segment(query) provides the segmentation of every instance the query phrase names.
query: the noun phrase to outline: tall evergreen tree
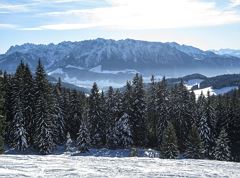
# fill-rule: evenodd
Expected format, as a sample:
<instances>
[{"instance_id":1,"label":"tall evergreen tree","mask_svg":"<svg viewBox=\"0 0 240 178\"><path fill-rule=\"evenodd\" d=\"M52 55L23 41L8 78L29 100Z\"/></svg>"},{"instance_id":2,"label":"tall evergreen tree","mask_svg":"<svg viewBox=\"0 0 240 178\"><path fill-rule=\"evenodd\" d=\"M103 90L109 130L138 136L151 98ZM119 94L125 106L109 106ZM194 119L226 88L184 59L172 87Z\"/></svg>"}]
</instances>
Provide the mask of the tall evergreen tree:
<instances>
[{"instance_id":1,"label":"tall evergreen tree","mask_svg":"<svg viewBox=\"0 0 240 178\"><path fill-rule=\"evenodd\" d=\"M28 65L26 64L24 68L23 79L23 90L21 102L23 103L23 115L25 119L25 127L28 137L28 143L32 145L33 141L32 139L34 130L33 129L33 119L34 101L34 81L30 70Z\"/></svg>"},{"instance_id":2,"label":"tall evergreen tree","mask_svg":"<svg viewBox=\"0 0 240 178\"><path fill-rule=\"evenodd\" d=\"M84 118L80 126L78 134L77 143L77 144L79 151L83 152L87 152L89 149L91 140L90 139L90 135L88 127L90 125L86 122L88 122L86 113L85 116L82 117Z\"/></svg>"},{"instance_id":3,"label":"tall evergreen tree","mask_svg":"<svg viewBox=\"0 0 240 178\"><path fill-rule=\"evenodd\" d=\"M157 121L156 104L156 84L154 76L152 76L150 86L147 92L147 121L148 139L148 144L154 147L158 146L157 145L156 142L157 144Z\"/></svg>"},{"instance_id":4,"label":"tall evergreen tree","mask_svg":"<svg viewBox=\"0 0 240 178\"><path fill-rule=\"evenodd\" d=\"M64 105L64 101L62 91L61 80L59 77L59 80L55 88L54 93L54 99L55 97L54 106L54 114L56 121L56 128L57 134L56 132L57 138L57 139L56 143L61 144L63 144L65 140L66 130L65 116Z\"/></svg>"},{"instance_id":5,"label":"tall evergreen tree","mask_svg":"<svg viewBox=\"0 0 240 178\"><path fill-rule=\"evenodd\" d=\"M162 158L171 159L178 158L176 157L180 154L179 153L177 142L177 139L174 127L172 123L170 122L168 122L168 125L164 132L164 135L161 148L161 156Z\"/></svg>"},{"instance_id":6,"label":"tall evergreen tree","mask_svg":"<svg viewBox=\"0 0 240 178\"><path fill-rule=\"evenodd\" d=\"M158 146L159 148L161 146L164 133L164 129L165 130L167 126L167 122L170 120L169 115L170 110L169 103L169 97L166 86L166 81L164 76L162 80L156 84L156 90L155 107L157 119L157 123L156 123L155 127L157 127L156 132L157 136Z\"/></svg>"},{"instance_id":7,"label":"tall evergreen tree","mask_svg":"<svg viewBox=\"0 0 240 178\"><path fill-rule=\"evenodd\" d=\"M132 146L133 142L131 130L129 122L129 118L128 114L124 113L122 117L115 123L114 135L115 143L118 147L123 148L128 148Z\"/></svg>"},{"instance_id":8,"label":"tall evergreen tree","mask_svg":"<svg viewBox=\"0 0 240 178\"><path fill-rule=\"evenodd\" d=\"M203 158L203 151L204 153L203 147L199 133L197 127L194 125L193 125L191 130L189 134L187 145L186 152L185 154L187 158L195 159L199 159Z\"/></svg>"},{"instance_id":9,"label":"tall evergreen tree","mask_svg":"<svg viewBox=\"0 0 240 178\"><path fill-rule=\"evenodd\" d=\"M212 150L211 150L213 142L214 142L213 137L212 130L211 130L209 121L207 120L206 111L205 106L206 108L206 100L205 96L202 95L204 94L201 94L198 99L197 106L198 104L198 126L199 132L203 145L204 149L204 153L205 157L210 158Z\"/></svg>"},{"instance_id":10,"label":"tall evergreen tree","mask_svg":"<svg viewBox=\"0 0 240 178\"><path fill-rule=\"evenodd\" d=\"M132 107L131 109L132 111L130 115L130 120L132 128L133 139L135 147L136 146L144 146L146 142L146 111L145 94L143 86L143 80L141 75L140 77L137 73L133 80L132 101Z\"/></svg>"},{"instance_id":11,"label":"tall evergreen tree","mask_svg":"<svg viewBox=\"0 0 240 178\"><path fill-rule=\"evenodd\" d=\"M191 97L190 93L184 85L183 80L181 80L181 82L175 86L175 87L172 94L173 95L171 101L172 109L171 113L171 117L174 118L173 123L176 130L176 132L178 139L178 144L180 152L184 152L186 148L185 142L186 144L188 137L188 133L191 127L192 116L192 112L190 109L189 111L190 107L189 105Z\"/></svg>"},{"instance_id":12,"label":"tall evergreen tree","mask_svg":"<svg viewBox=\"0 0 240 178\"><path fill-rule=\"evenodd\" d=\"M4 98L5 94L4 85L3 79L4 78L0 77L0 154L4 152L4 140L5 126L6 122L5 124L6 121L4 109Z\"/></svg>"},{"instance_id":13,"label":"tall evergreen tree","mask_svg":"<svg viewBox=\"0 0 240 178\"><path fill-rule=\"evenodd\" d=\"M15 74L13 78L12 89L12 96L13 106L12 104L13 112L12 111L13 116L12 120L10 123L10 128L9 134L11 138L10 143L11 146L21 151L26 149L28 146L28 138L26 128L26 119L24 115L24 113L25 109L23 101L27 98L24 98L24 86L25 82L24 81L25 65L21 62L19 66L18 66Z\"/></svg>"},{"instance_id":14,"label":"tall evergreen tree","mask_svg":"<svg viewBox=\"0 0 240 178\"><path fill-rule=\"evenodd\" d=\"M116 102L114 95L114 91L112 87L109 87L109 89L107 93L106 102L106 119L105 124L106 122L106 143L107 147L112 148L114 148L116 146L114 142L114 131L116 119L115 116L116 110L115 106Z\"/></svg>"},{"instance_id":15,"label":"tall evergreen tree","mask_svg":"<svg viewBox=\"0 0 240 178\"><path fill-rule=\"evenodd\" d=\"M220 133L220 134L217 140L216 141L216 146L214 154L215 159L223 161L229 161L231 158L231 153L229 145L229 141L230 142L226 131L225 130L224 128Z\"/></svg>"},{"instance_id":16,"label":"tall evergreen tree","mask_svg":"<svg viewBox=\"0 0 240 178\"><path fill-rule=\"evenodd\" d=\"M34 137L34 144L41 154L46 154L51 153L55 145L54 142L54 134L55 132L54 119L52 116L52 100L51 89L47 79L45 71L40 61L39 59L39 61L36 72L35 81L35 100L36 106L35 104L34 123L34 130L35 128Z\"/></svg>"},{"instance_id":17,"label":"tall evergreen tree","mask_svg":"<svg viewBox=\"0 0 240 178\"><path fill-rule=\"evenodd\" d=\"M90 124L90 131L92 146L96 147L100 147L104 145L105 135L104 136L105 130L104 124L105 126L103 115L102 113L101 102L100 94L96 83L94 83L93 87L92 87L90 96L89 97L89 110L88 117Z\"/></svg>"},{"instance_id":18,"label":"tall evergreen tree","mask_svg":"<svg viewBox=\"0 0 240 178\"><path fill-rule=\"evenodd\" d=\"M14 113L14 117L11 123L11 134L9 134L13 137L11 145L12 147L18 149L16 150L22 151L28 148L27 137L27 133L25 127L25 122L24 124L25 119L22 112L23 110L23 105L21 102L19 97L18 96L15 100Z\"/></svg>"},{"instance_id":19,"label":"tall evergreen tree","mask_svg":"<svg viewBox=\"0 0 240 178\"><path fill-rule=\"evenodd\" d=\"M10 124L13 118L13 99L12 94L13 96L12 81L12 76L7 74L6 72L4 73L3 84L4 90L1 91L5 91L4 109L5 111L6 119L6 125L4 137L5 137L5 143L8 144L12 141L12 136L11 138L10 133L11 129Z\"/></svg>"},{"instance_id":20,"label":"tall evergreen tree","mask_svg":"<svg viewBox=\"0 0 240 178\"><path fill-rule=\"evenodd\" d=\"M123 108L124 112L128 114L129 116L130 117L131 117L133 110L132 106L133 98L133 93L132 93L133 91L131 83L128 80L125 87L126 88L124 93L123 96Z\"/></svg>"},{"instance_id":21,"label":"tall evergreen tree","mask_svg":"<svg viewBox=\"0 0 240 178\"><path fill-rule=\"evenodd\" d=\"M70 133L72 139L75 140L76 140L78 131L79 131L79 127L81 123L82 117L82 110L80 98L78 92L76 90L72 90L70 94L70 103L68 115L68 123L69 127L68 130Z\"/></svg>"}]
</instances>

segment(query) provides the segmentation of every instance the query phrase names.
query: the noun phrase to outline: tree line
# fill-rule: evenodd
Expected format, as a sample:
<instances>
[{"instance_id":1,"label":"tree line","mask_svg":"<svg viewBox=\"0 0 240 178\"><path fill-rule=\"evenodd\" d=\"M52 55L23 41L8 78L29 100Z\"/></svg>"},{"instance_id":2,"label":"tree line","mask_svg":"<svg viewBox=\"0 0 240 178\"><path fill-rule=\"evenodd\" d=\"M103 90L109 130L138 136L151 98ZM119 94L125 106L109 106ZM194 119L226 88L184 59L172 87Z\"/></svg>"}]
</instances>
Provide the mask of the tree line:
<instances>
[{"instance_id":1,"label":"tree line","mask_svg":"<svg viewBox=\"0 0 240 178\"><path fill-rule=\"evenodd\" d=\"M131 82L127 82L125 88L120 90L109 87L107 92L100 92L96 83L94 83L89 95L78 91L62 87L60 78L56 84L51 84L47 79L47 75L40 61L34 74L32 74L27 64L21 63L17 68L15 74L2 73L0 79L0 151L3 152L5 146L21 151L32 148L42 154L49 154L53 152L57 145L66 145L66 150L70 151L71 146L75 146L82 152L88 151L89 148L101 148L106 147L112 149L123 148L144 147L153 148L159 150L162 158L174 158L213 159L230 161L240 161L240 90L235 90L228 94L216 96L207 96L201 95L196 99L195 95L192 91L188 91L183 82L178 83L173 87L168 87L165 77L157 82L152 75L151 82L148 87L144 87L142 75L136 74Z\"/></svg>"}]
</instances>

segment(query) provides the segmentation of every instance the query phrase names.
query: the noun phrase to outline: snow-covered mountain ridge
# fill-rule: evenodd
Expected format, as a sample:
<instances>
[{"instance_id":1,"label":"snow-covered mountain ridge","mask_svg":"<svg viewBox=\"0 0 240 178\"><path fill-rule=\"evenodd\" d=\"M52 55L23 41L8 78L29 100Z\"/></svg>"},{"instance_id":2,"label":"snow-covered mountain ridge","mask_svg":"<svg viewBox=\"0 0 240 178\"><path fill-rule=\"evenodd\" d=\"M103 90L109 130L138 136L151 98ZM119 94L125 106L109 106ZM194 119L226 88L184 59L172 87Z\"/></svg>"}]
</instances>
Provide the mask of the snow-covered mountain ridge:
<instances>
[{"instance_id":1,"label":"snow-covered mountain ridge","mask_svg":"<svg viewBox=\"0 0 240 178\"><path fill-rule=\"evenodd\" d=\"M21 45L12 46L6 53L0 56L0 69L10 72L14 72L17 66L21 60L29 64L30 68L34 71L38 60L40 58L46 69L48 74L56 78L61 77L64 82L68 82L79 86L83 86L87 83L93 83L93 81L99 81L104 84L118 83L119 85L133 77L134 73L138 72L144 75L144 77L148 77L152 74L157 76L178 77L193 73L201 73L205 75L214 75L228 73L233 73L240 70L240 58L235 57L233 56L219 55L209 51L204 51L195 47L173 43L151 42L128 39L124 40L108 40L99 38L94 40L88 40L77 42L62 42L58 44L38 45L28 43Z\"/></svg>"},{"instance_id":2,"label":"snow-covered mountain ridge","mask_svg":"<svg viewBox=\"0 0 240 178\"><path fill-rule=\"evenodd\" d=\"M240 59L240 50L234 49L221 49L219 50L213 50L213 52L219 55L232 56L239 57Z\"/></svg>"}]
</instances>

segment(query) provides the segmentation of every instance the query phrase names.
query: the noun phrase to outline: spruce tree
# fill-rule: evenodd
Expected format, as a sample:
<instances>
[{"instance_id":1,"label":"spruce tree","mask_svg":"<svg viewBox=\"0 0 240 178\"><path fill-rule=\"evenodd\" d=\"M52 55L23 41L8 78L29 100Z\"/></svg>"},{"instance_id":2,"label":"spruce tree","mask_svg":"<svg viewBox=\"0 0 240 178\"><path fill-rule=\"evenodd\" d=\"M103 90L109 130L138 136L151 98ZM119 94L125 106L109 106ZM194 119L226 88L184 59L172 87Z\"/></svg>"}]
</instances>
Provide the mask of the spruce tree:
<instances>
[{"instance_id":1,"label":"spruce tree","mask_svg":"<svg viewBox=\"0 0 240 178\"><path fill-rule=\"evenodd\" d=\"M157 121L156 104L156 84L154 76L152 76L150 86L147 92L147 122L148 138L148 142L151 146L156 147L157 145Z\"/></svg>"},{"instance_id":2,"label":"spruce tree","mask_svg":"<svg viewBox=\"0 0 240 178\"><path fill-rule=\"evenodd\" d=\"M61 80L59 77L59 80L56 86L55 85L54 94L54 99L55 97L54 106L54 114L56 122L56 132L57 130L56 137L58 138L55 138L57 144L63 144L65 140L66 130L65 116L64 103L61 84Z\"/></svg>"},{"instance_id":3,"label":"spruce tree","mask_svg":"<svg viewBox=\"0 0 240 178\"><path fill-rule=\"evenodd\" d=\"M223 161L229 161L231 158L231 153L229 145L230 142L228 136L227 131L226 133L225 129L221 129L223 130L221 131L219 136L216 141L216 147L214 153L214 155L215 159Z\"/></svg>"},{"instance_id":4,"label":"spruce tree","mask_svg":"<svg viewBox=\"0 0 240 178\"><path fill-rule=\"evenodd\" d=\"M52 114L53 106L52 92L50 86L46 77L46 74L44 69L40 61L39 59L39 61L35 76L35 99L34 122L34 130L35 128L34 137L34 146L38 149L41 154L47 154L51 153L55 145L54 142L54 134L55 132L54 119Z\"/></svg>"},{"instance_id":5,"label":"spruce tree","mask_svg":"<svg viewBox=\"0 0 240 178\"><path fill-rule=\"evenodd\" d=\"M121 148L130 148L132 146L133 142L133 140L130 126L129 122L129 118L128 114L124 113L120 119L116 122L114 132L114 136L117 146Z\"/></svg>"},{"instance_id":6,"label":"spruce tree","mask_svg":"<svg viewBox=\"0 0 240 178\"><path fill-rule=\"evenodd\" d=\"M106 122L105 120L106 126L106 146L109 148L114 148L116 146L114 142L114 129L116 120L115 115L115 107L116 101L114 97L114 92L112 87L109 87L109 89L107 93L106 102Z\"/></svg>"},{"instance_id":7,"label":"spruce tree","mask_svg":"<svg viewBox=\"0 0 240 178\"><path fill-rule=\"evenodd\" d=\"M206 119L208 118L206 115L206 98L205 98L202 93L198 99L197 103L198 109L198 128L201 139L203 144L204 150L204 155L206 158L210 158L212 153L212 145L214 141L214 140L211 128L210 129L210 124L209 120Z\"/></svg>"},{"instance_id":8,"label":"spruce tree","mask_svg":"<svg viewBox=\"0 0 240 178\"><path fill-rule=\"evenodd\" d=\"M84 118L80 126L77 139L77 144L79 151L83 153L88 151L88 150L90 146L90 135L87 122L88 122L87 120L87 116L84 116Z\"/></svg>"},{"instance_id":9,"label":"spruce tree","mask_svg":"<svg viewBox=\"0 0 240 178\"><path fill-rule=\"evenodd\" d=\"M24 88L25 80L24 82L25 65L21 62L19 66L18 66L15 74L12 80L12 103L13 101L12 109L13 107L12 114L13 118L9 124L10 128L9 135L11 137L10 144L12 147L17 149L21 151L26 149L28 146L28 138L26 128L26 119L24 113L25 109L24 102L24 100L28 98L24 98Z\"/></svg>"},{"instance_id":10,"label":"spruce tree","mask_svg":"<svg viewBox=\"0 0 240 178\"><path fill-rule=\"evenodd\" d=\"M181 80L181 82L175 86L175 87L172 92L171 105L171 118L174 118L174 120L172 121L176 130L176 134L178 139L178 143L179 149L181 153L185 151L186 147L185 143L187 142L188 137L188 133L191 127L192 113L192 112L189 105L191 97L190 93L184 85L183 80Z\"/></svg>"},{"instance_id":11,"label":"spruce tree","mask_svg":"<svg viewBox=\"0 0 240 178\"><path fill-rule=\"evenodd\" d=\"M164 133L164 129L165 130L167 126L167 123L170 119L169 114L170 110L169 101L169 97L166 86L166 82L165 77L161 81L156 84L156 91L155 89L156 95L155 102L155 106L157 121L156 126L155 124L156 130L158 145L159 148L161 146Z\"/></svg>"},{"instance_id":12,"label":"spruce tree","mask_svg":"<svg viewBox=\"0 0 240 178\"><path fill-rule=\"evenodd\" d=\"M68 129L70 133L72 139L75 140L76 140L78 131L79 131L79 127L81 123L82 117L82 110L80 98L78 92L76 90L72 90L70 96L70 103L68 117L68 121L69 127Z\"/></svg>"},{"instance_id":13,"label":"spruce tree","mask_svg":"<svg viewBox=\"0 0 240 178\"><path fill-rule=\"evenodd\" d=\"M14 116L12 121L10 125L11 126L11 130L10 134L13 138L12 139L11 145L12 147L18 149L16 150L22 151L28 148L27 138L27 133L25 127L25 119L23 113L23 105L20 100L20 97L18 96L17 95L15 99L14 112Z\"/></svg>"},{"instance_id":14,"label":"spruce tree","mask_svg":"<svg viewBox=\"0 0 240 178\"><path fill-rule=\"evenodd\" d=\"M130 120L132 128L133 139L135 147L136 146L144 146L146 142L146 111L145 94L143 86L143 80L141 75L140 77L137 73L134 78L132 84L133 82L132 99L132 104L131 109Z\"/></svg>"},{"instance_id":15,"label":"spruce tree","mask_svg":"<svg viewBox=\"0 0 240 178\"><path fill-rule=\"evenodd\" d=\"M4 109L4 98L5 94L4 85L3 79L4 78L0 77L0 154L4 152L4 141L5 127L6 121Z\"/></svg>"},{"instance_id":16,"label":"spruce tree","mask_svg":"<svg viewBox=\"0 0 240 178\"><path fill-rule=\"evenodd\" d=\"M7 74L8 73L4 72L3 85L4 89L1 91L5 91L4 96L5 94L4 104L4 108L6 117L5 119L6 123L5 134L5 139L4 139L6 144L10 144L11 140L12 142L12 136L11 138L10 133L11 129L10 124L13 118L13 99L12 94L13 96L13 90L12 88L13 84L12 80L12 76Z\"/></svg>"},{"instance_id":17,"label":"spruce tree","mask_svg":"<svg viewBox=\"0 0 240 178\"><path fill-rule=\"evenodd\" d=\"M91 143L93 147L100 147L104 145L105 135L105 129L104 124L105 126L102 110L101 104L102 104L98 88L96 83L94 83L92 89L91 88L91 93L89 97L89 106L88 115L88 119L90 123L90 129Z\"/></svg>"},{"instance_id":18,"label":"spruce tree","mask_svg":"<svg viewBox=\"0 0 240 178\"><path fill-rule=\"evenodd\" d=\"M34 101L34 82L33 77L28 65L26 64L24 68L23 79L23 87L22 100L21 98L23 105L23 115L25 119L25 127L28 137L28 143L32 145L33 141L32 139L34 130L33 129L33 119Z\"/></svg>"},{"instance_id":19,"label":"spruce tree","mask_svg":"<svg viewBox=\"0 0 240 178\"><path fill-rule=\"evenodd\" d=\"M191 130L189 134L187 145L186 152L185 154L187 158L195 159L199 159L203 158L203 151L204 153L203 147L199 133L197 127L194 125L193 125Z\"/></svg>"},{"instance_id":20,"label":"spruce tree","mask_svg":"<svg viewBox=\"0 0 240 178\"><path fill-rule=\"evenodd\" d=\"M164 132L164 134L161 149L161 157L164 158L169 159L173 159L178 157L179 153L177 142L177 139L174 127L172 123L170 122L168 122L168 125Z\"/></svg>"}]
</instances>

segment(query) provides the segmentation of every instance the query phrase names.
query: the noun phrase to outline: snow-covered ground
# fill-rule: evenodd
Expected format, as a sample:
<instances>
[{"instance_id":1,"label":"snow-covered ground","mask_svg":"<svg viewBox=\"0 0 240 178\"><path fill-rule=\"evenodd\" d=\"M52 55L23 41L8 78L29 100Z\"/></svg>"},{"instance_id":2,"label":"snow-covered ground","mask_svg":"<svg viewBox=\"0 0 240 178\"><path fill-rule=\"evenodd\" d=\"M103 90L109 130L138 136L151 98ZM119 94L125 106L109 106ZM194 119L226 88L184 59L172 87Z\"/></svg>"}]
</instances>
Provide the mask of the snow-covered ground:
<instances>
[{"instance_id":1,"label":"snow-covered ground","mask_svg":"<svg viewBox=\"0 0 240 178\"><path fill-rule=\"evenodd\" d=\"M240 173L240 163L204 160L189 160L187 159L171 160L155 158L139 157L107 157L85 156L72 156L67 154L57 155L49 155L45 156L37 155L10 155L0 155L0 177L56 177L60 178L65 177L152 177L217 177L239 177Z\"/></svg>"},{"instance_id":2,"label":"snow-covered ground","mask_svg":"<svg viewBox=\"0 0 240 178\"><path fill-rule=\"evenodd\" d=\"M201 94L202 92L203 94L203 95L207 96L208 90L210 93L210 95L221 95L229 92L235 89L239 89L238 88L237 86L231 86L227 87L224 87L220 89L214 89L211 87L204 88L202 89L194 90L194 92L196 96L197 99Z\"/></svg>"},{"instance_id":3,"label":"snow-covered ground","mask_svg":"<svg viewBox=\"0 0 240 178\"><path fill-rule=\"evenodd\" d=\"M193 86L197 85L199 88L200 83L204 80L200 79L191 79L193 80L188 80L185 84L185 85L189 91Z\"/></svg>"}]
</instances>

